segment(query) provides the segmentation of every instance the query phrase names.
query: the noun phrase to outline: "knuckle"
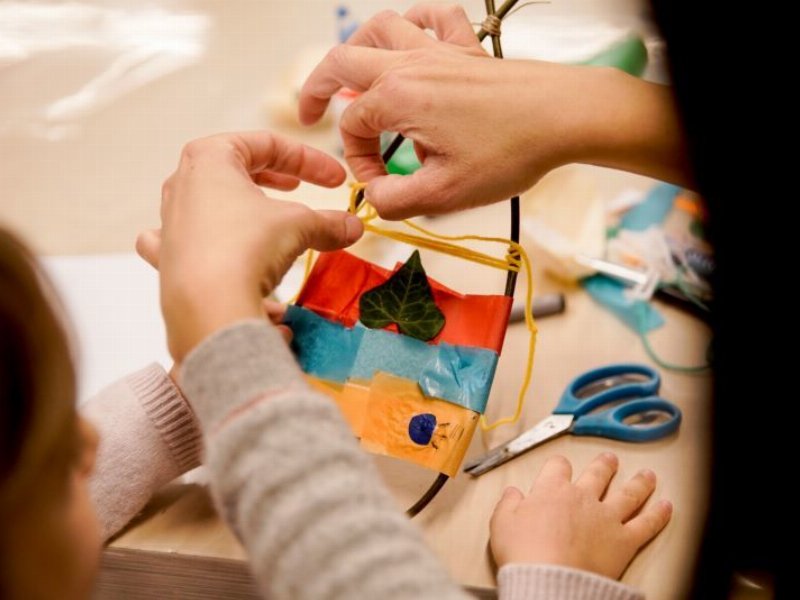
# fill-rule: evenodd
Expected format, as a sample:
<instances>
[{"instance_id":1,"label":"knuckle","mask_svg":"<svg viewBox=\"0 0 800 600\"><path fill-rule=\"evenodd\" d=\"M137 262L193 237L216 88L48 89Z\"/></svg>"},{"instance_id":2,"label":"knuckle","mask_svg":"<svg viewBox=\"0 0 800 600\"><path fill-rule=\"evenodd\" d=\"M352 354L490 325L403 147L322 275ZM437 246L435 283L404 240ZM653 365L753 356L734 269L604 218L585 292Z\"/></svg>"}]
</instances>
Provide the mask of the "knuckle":
<instances>
[{"instance_id":1,"label":"knuckle","mask_svg":"<svg viewBox=\"0 0 800 600\"><path fill-rule=\"evenodd\" d=\"M364 127L366 123L366 117L370 112L370 108L366 101L366 98L360 98L352 103L343 111L340 122L340 128L346 132L361 131ZM345 147L345 157L347 158L348 147Z\"/></svg>"},{"instance_id":2,"label":"knuckle","mask_svg":"<svg viewBox=\"0 0 800 600\"><path fill-rule=\"evenodd\" d=\"M455 3L451 3L453 4L448 4L442 7L442 11L444 15L450 18L466 18L466 12L462 5Z\"/></svg>"},{"instance_id":3,"label":"knuckle","mask_svg":"<svg viewBox=\"0 0 800 600\"><path fill-rule=\"evenodd\" d=\"M428 65L432 62L440 59L446 55L446 53L438 48L421 47L410 49L405 51L404 62L407 66L414 68L418 68L422 65Z\"/></svg>"},{"instance_id":4,"label":"knuckle","mask_svg":"<svg viewBox=\"0 0 800 600\"><path fill-rule=\"evenodd\" d=\"M349 48L346 44L339 44L328 51L325 60L331 67L335 69L343 67L348 64Z\"/></svg>"},{"instance_id":5,"label":"knuckle","mask_svg":"<svg viewBox=\"0 0 800 600\"><path fill-rule=\"evenodd\" d=\"M441 212L448 212L456 210L461 206L463 195L462 187L464 179L449 173L445 173L440 177L436 177L436 192L437 202L441 207ZM566 458L560 455L554 455L547 461L559 462L569 464Z\"/></svg>"},{"instance_id":6,"label":"knuckle","mask_svg":"<svg viewBox=\"0 0 800 600\"><path fill-rule=\"evenodd\" d=\"M398 100L398 95L402 94L405 87L403 74L399 72L394 68L383 73L376 82L374 89L381 98Z\"/></svg>"},{"instance_id":7,"label":"knuckle","mask_svg":"<svg viewBox=\"0 0 800 600\"><path fill-rule=\"evenodd\" d=\"M457 195L451 186L443 186L436 192L437 204L433 209L434 214L437 213L446 213L454 211L458 208Z\"/></svg>"},{"instance_id":8,"label":"knuckle","mask_svg":"<svg viewBox=\"0 0 800 600\"><path fill-rule=\"evenodd\" d=\"M195 139L185 144L181 152L181 163L193 163L208 150L209 141L205 139Z\"/></svg>"},{"instance_id":9,"label":"knuckle","mask_svg":"<svg viewBox=\"0 0 800 600\"><path fill-rule=\"evenodd\" d=\"M175 185L174 182L174 177L170 176L162 183L161 188L161 197L163 203L169 201L173 194Z\"/></svg>"},{"instance_id":10,"label":"knuckle","mask_svg":"<svg viewBox=\"0 0 800 600\"><path fill-rule=\"evenodd\" d=\"M377 13L367 22L367 26L374 26L378 28L382 28L383 26L399 17L399 15L396 11L389 9L384 9Z\"/></svg>"},{"instance_id":11,"label":"knuckle","mask_svg":"<svg viewBox=\"0 0 800 600\"><path fill-rule=\"evenodd\" d=\"M316 216L316 212L308 206L300 203L292 202L287 205L286 210L286 216L289 222L300 225L305 224L313 220Z\"/></svg>"},{"instance_id":12,"label":"knuckle","mask_svg":"<svg viewBox=\"0 0 800 600\"><path fill-rule=\"evenodd\" d=\"M135 242L135 250L140 256L144 256L147 250L147 246L146 233L141 231L137 236Z\"/></svg>"},{"instance_id":13,"label":"knuckle","mask_svg":"<svg viewBox=\"0 0 800 600\"><path fill-rule=\"evenodd\" d=\"M193 140L184 145L181 154L180 166L190 167L206 159L211 156L217 158L228 159L236 155L236 148L231 136L224 134L213 136Z\"/></svg>"}]
</instances>

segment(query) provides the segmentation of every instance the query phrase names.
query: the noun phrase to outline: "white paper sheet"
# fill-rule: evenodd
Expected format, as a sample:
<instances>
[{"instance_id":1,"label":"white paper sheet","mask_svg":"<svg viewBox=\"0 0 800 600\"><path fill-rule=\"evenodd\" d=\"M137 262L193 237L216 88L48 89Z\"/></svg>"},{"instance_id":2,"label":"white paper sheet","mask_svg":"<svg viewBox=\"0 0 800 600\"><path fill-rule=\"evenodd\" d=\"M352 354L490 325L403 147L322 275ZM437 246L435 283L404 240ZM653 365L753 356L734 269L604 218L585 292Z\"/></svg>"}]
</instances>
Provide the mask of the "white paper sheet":
<instances>
[{"instance_id":1,"label":"white paper sheet","mask_svg":"<svg viewBox=\"0 0 800 600\"><path fill-rule=\"evenodd\" d=\"M110 383L155 361L168 368L173 364L166 347L166 334L160 311L157 272L134 253L119 254L47 257L42 260L64 302L77 339L79 386L79 402L84 401ZM299 261L286 275L283 282L275 291L275 296L282 301L288 301L301 285L303 269Z\"/></svg>"},{"instance_id":2,"label":"white paper sheet","mask_svg":"<svg viewBox=\"0 0 800 600\"><path fill-rule=\"evenodd\" d=\"M46 257L43 261L64 301L77 338L79 385L79 402L83 401L117 379L154 361L159 362L167 368L172 364L166 346L165 331L160 313L157 272L136 255L132 253L88 256Z\"/></svg>"}]
</instances>

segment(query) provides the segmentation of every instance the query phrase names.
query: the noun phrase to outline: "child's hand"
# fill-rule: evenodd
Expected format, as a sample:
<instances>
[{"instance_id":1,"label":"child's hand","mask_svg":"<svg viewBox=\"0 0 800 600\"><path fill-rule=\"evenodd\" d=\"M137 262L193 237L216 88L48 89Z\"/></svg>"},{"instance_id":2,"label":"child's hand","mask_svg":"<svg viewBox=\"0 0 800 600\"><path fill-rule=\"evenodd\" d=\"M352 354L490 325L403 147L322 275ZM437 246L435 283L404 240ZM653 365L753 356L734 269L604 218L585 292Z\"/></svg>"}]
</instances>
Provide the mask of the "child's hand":
<instances>
[{"instance_id":1,"label":"child's hand","mask_svg":"<svg viewBox=\"0 0 800 600\"><path fill-rule=\"evenodd\" d=\"M264 299L262 305L266 316L279 331L288 344L292 343L293 335L293 331L286 325L282 323L287 310L287 305L270 299Z\"/></svg>"},{"instance_id":2,"label":"child's hand","mask_svg":"<svg viewBox=\"0 0 800 600\"><path fill-rule=\"evenodd\" d=\"M296 187L301 180L329 187L341 185L346 174L336 160L319 151L282 137L263 132L218 135L191 142L185 147L177 169L162 187L162 230L141 235L136 246L142 256L159 269L161 278L161 299L171 354L178 363L196 345L210 334L239 320L264 317L263 297L275 287L296 258L309 247L321 250L332 250L352 244L364 232L359 218L340 211L314 211L299 203L276 200L265 195L258 185L287 190Z\"/></svg>"},{"instance_id":3,"label":"child's hand","mask_svg":"<svg viewBox=\"0 0 800 600\"><path fill-rule=\"evenodd\" d=\"M620 488L604 494L618 467L618 458L610 452L598 456L575 482L571 483L572 467L568 460L560 456L551 457L543 467L527 496L515 487L507 488L497 505L491 520L491 548L498 567L511 563L530 563L560 565L594 572L617 580L637 552L663 529L670 519L673 510L670 502L663 500L641 509L655 488L656 475L648 469L640 472Z\"/></svg>"}]
</instances>

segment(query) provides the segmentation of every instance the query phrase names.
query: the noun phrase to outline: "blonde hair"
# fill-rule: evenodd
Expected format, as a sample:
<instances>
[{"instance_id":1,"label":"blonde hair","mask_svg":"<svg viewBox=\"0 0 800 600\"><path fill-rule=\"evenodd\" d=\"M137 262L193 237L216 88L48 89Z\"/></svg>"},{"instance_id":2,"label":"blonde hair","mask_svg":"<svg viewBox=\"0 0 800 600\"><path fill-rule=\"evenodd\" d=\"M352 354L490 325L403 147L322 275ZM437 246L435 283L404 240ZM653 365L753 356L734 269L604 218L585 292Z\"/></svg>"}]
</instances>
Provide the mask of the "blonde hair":
<instances>
[{"instance_id":1,"label":"blonde hair","mask_svg":"<svg viewBox=\"0 0 800 600\"><path fill-rule=\"evenodd\" d=\"M0 227L0 530L8 519L14 519L14 507L38 497L62 498L57 492L66 485L68 472L79 456L80 447L75 406L76 378L68 337L54 305L55 294L32 253L17 237Z\"/></svg>"}]
</instances>

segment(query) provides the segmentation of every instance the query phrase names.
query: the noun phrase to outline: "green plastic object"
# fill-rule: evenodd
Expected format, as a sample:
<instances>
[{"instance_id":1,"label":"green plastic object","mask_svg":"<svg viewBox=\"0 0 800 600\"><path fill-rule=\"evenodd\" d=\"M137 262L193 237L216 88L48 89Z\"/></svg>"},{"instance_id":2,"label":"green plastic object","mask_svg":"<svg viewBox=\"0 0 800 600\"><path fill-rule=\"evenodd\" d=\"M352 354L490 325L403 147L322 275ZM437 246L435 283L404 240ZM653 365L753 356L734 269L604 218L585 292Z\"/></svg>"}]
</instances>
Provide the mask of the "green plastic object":
<instances>
[{"instance_id":1,"label":"green plastic object","mask_svg":"<svg viewBox=\"0 0 800 600\"><path fill-rule=\"evenodd\" d=\"M643 41L639 36L633 35L613 44L593 57L577 64L592 66L605 66L614 67L634 76L638 77L642 75L648 63L648 51ZM387 171L392 174L406 175L414 173L421 165L414 150L412 141L406 138L387 164Z\"/></svg>"},{"instance_id":2,"label":"green plastic object","mask_svg":"<svg viewBox=\"0 0 800 600\"><path fill-rule=\"evenodd\" d=\"M421 165L414 150L413 141L409 139L405 139L389 161L387 165L387 171L391 174L407 175L413 173L421 167Z\"/></svg>"},{"instance_id":3,"label":"green plastic object","mask_svg":"<svg viewBox=\"0 0 800 600\"><path fill-rule=\"evenodd\" d=\"M592 66L607 66L617 68L636 77L641 76L647 66L648 58L647 49L642 39L637 36L630 36L617 42L593 57L577 64Z\"/></svg>"}]
</instances>

